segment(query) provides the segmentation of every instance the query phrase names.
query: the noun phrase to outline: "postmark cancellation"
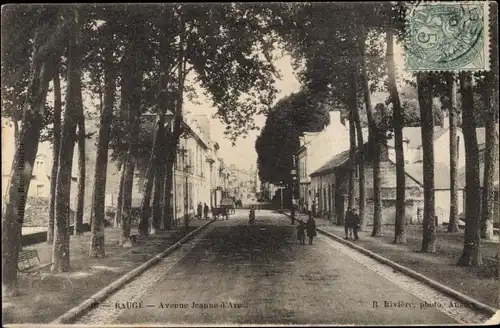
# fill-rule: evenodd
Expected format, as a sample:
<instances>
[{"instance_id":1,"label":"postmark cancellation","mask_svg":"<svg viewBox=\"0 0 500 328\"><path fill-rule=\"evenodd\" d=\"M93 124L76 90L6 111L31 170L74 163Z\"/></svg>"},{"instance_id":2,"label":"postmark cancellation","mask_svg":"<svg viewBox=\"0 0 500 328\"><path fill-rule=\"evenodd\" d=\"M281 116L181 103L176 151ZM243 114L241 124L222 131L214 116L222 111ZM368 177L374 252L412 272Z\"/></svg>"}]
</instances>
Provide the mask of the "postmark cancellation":
<instances>
[{"instance_id":1,"label":"postmark cancellation","mask_svg":"<svg viewBox=\"0 0 500 328\"><path fill-rule=\"evenodd\" d=\"M429 71L450 71L454 72L465 71L490 71L489 12L489 1L467 1L463 2L416 2L412 4L406 14L405 47L405 69L410 72Z\"/></svg>"}]
</instances>

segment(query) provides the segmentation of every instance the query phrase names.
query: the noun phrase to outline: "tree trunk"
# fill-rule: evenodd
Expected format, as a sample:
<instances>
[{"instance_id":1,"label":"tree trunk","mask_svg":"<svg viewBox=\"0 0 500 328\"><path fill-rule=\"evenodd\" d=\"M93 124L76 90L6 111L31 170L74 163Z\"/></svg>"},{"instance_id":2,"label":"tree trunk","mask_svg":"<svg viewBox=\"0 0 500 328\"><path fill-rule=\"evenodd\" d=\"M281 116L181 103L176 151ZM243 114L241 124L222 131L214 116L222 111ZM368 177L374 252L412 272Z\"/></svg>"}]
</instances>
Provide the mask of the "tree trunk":
<instances>
[{"instance_id":1,"label":"tree trunk","mask_svg":"<svg viewBox=\"0 0 500 328\"><path fill-rule=\"evenodd\" d=\"M168 159L173 157L173 155L167 155L165 178L164 191L163 214L163 225L165 230L170 230L172 226L173 212L173 205L171 199L172 192L173 186L174 162Z\"/></svg>"},{"instance_id":2,"label":"tree trunk","mask_svg":"<svg viewBox=\"0 0 500 328\"><path fill-rule=\"evenodd\" d=\"M360 119L358 110L356 113L356 119L355 123L356 127L356 133L357 141L359 152L360 163L359 164L359 178L358 182L359 190L359 197L358 201L359 209L359 216L360 220L359 222L360 226L359 230L362 231L364 227L364 220L366 200L365 183L366 185L365 178L365 150L363 137Z\"/></svg>"},{"instance_id":3,"label":"tree trunk","mask_svg":"<svg viewBox=\"0 0 500 328\"><path fill-rule=\"evenodd\" d=\"M482 264L482 260L480 250L480 224L481 216L477 214L481 213L481 194L478 192L480 189L479 151L477 142L476 125L474 117L474 107L472 85L472 78L470 73L462 73L460 76L460 89L462 97L462 129L464 137L466 164L466 182L465 193L466 191L465 208L466 220L463 252L456 265L463 266L478 266Z\"/></svg>"},{"instance_id":4,"label":"tree trunk","mask_svg":"<svg viewBox=\"0 0 500 328\"><path fill-rule=\"evenodd\" d=\"M108 151L111 126L113 118L113 111L115 96L116 78L117 72L113 60L113 56L112 31L107 31L110 35L107 46L104 53L104 97L102 109L100 112L100 121L96 160L94 176L94 187L92 199L91 228L92 235L90 245L89 256L99 258L105 256L105 233L104 229L105 213L105 200L108 158ZM115 216L115 224L119 221L121 210L121 202L116 208L116 212L118 219ZM122 193L121 191L123 184L123 174L121 174L120 181L119 199ZM109 28L111 29L110 22L107 22Z\"/></svg>"},{"instance_id":5,"label":"tree trunk","mask_svg":"<svg viewBox=\"0 0 500 328\"><path fill-rule=\"evenodd\" d=\"M390 96L393 106L394 141L395 142L396 164L396 197L395 234L394 243L399 244L406 243L406 238L405 227L406 223L405 212L405 192L406 188L405 183L405 163L403 145L403 134L402 132L404 124L403 110L400 101L397 87L393 48L393 31L389 30L387 33L387 63L389 79L389 88Z\"/></svg>"},{"instance_id":6,"label":"tree trunk","mask_svg":"<svg viewBox=\"0 0 500 328\"><path fill-rule=\"evenodd\" d=\"M481 231L481 238L491 239L492 235L492 231L490 231L493 226L494 212L494 198L495 194L494 185L497 170L495 166L498 165L498 135L495 126L496 119L495 116L498 115L498 106L492 105L489 110L489 117L486 121L486 142L484 158L484 170L482 194L482 211L480 231ZM498 99L489 101L497 103Z\"/></svg>"},{"instance_id":7,"label":"tree trunk","mask_svg":"<svg viewBox=\"0 0 500 328\"><path fill-rule=\"evenodd\" d=\"M80 115L78 122L78 169L79 167L78 180L77 207L74 225L74 235L81 235L83 232L83 219L84 213L85 191L86 167L86 161L85 144L86 140L85 133L85 117L84 113L83 102L80 106L79 106L81 110ZM79 97L82 101L82 93L80 87L79 93L80 93Z\"/></svg>"},{"instance_id":8,"label":"tree trunk","mask_svg":"<svg viewBox=\"0 0 500 328\"><path fill-rule=\"evenodd\" d=\"M352 90L349 96L349 132L350 148L349 157L350 167L348 185L348 207L352 209L354 207L355 197L355 173L357 169L356 156L356 136L355 123L357 116L358 111L357 107L356 78L356 67L355 62L351 64L353 71L351 74L351 86Z\"/></svg>"},{"instance_id":9,"label":"tree trunk","mask_svg":"<svg viewBox=\"0 0 500 328\"><path fill-rule=\"evenodd\" d=\"M55 233L53 247L52 264L52 272L66 272L70 270L70 237L69 224L71 208L70 199L74 147L76 139L76 127L80 117L80 113L83 112L82 105L81 78L81 56L80 33L80 19L78 11L73 11L74 28L69 38L68 53L67 82L66 100L64 116L64 120L62 125L61 140L59 156L59 165L57 177L55 213Z\"/></svg>"},{"instance_id":10,"label":"tree trunk","mask_svg":"<svg viewBox=\"0 0 500 328\"><path fill-rule=\"evenodd\" d=\"M434 151L433 147L434 141L434 117L432 107L432 77L428 74L422 73L418 73L417 78L419 107L420 105L421 127L423 158L423 172L424 194L424 209L422 246L421 251L427 253L427 252L434 253L436 249L435 220L435 206L434 183Z\"/></svg>"},{"instance_id":11,"label":"tree trunk","mask_svg":"<svg viewBox=\"0 0 500 328\"><path fill-rule=\"evenodd\" d=\"M159 114L158 117L153 141L150 158L148 164L146 171L146 176L143 189L143 197L141 205L141 220L139 226L139 232L141 236L148 236L148 224L151 217L151 198L154 182L159 168L160 146L163 134L165 133L164 127L165 123L165 118L164 114Z\"/></svg>"},{"instance_id":12,"label":"tree trunk","mask_svg":"<svg viewBox=\"0 0 500 328\"><path fill-rule=\"evenodd\" d=\"M372 160L373 174L373 201L374 211L373 224L371 236L374 237L378 237L382 235L382 230L381 213L382 209L381 188L381 171L380 167L381 157L381 143L380 136L378 130L375 130L372 138L373 142L373 156Z\"/></svg>"},{"instance_id":13,"label":"tree trunk","mask_svg":"<svg viewBox=\"0 0 500 328\"><path fill-rule=\"evenodd\" d=\"M57 67L54 72L53 80L54 86L54 112L53 135L53 143L52 160L53 162L51 171L50 188L49 223L48 221L47 236L47 243L52 245L54 238L54 230L55 208L57 173L59 166L59 154L61 138L61 112L62 108L59 70Z\"/></svg>"},{"instance_id":14,"label":"tree trunk","mask_svg":"<svg viewBox=\"0 0 500 328\"><path fill-rule=\"evenodd\" d=\"M498 43L498 33L492 33L491 38L491 47L490 52L492 56L491 61L492 66L490 71L485 73L487 84L485 90L485 97L487 112L486 127L486 140L484 160L484 166L482 204L481 237L489 239L492 233L493 223L496 214L497 218L500 213L495 213L495 198L494 183L498 178L498 167L499 163L498 152L499 136L494 124L498 123L499 100L499 94L498 90L499 86ZM495 7L490 6L492 10L491 23L491 31L498 31L498 12Z\"/></svg>"},{"instance_id":15,"label":"tree trunk","mask_svg":"<svg viewBox=\"0 0 500 328\"><path fill-rule=\"evenodd\" d=\"M354 114L351 108L351 112L349 120L349 126L350 146L349 159L350 165L348 185L348 207L352 209L354 205L355 191L355 181L356 163L355 159L356 149L356 135L354 118Z\"/></svg>"},{"instance_id":16,"label":"tree trunk","mask_svg":"<svg viewBox=\"0 0 500 328\"><path fill-rule=\"evenodd\" d=\"M120 171L119 189L118 192L116 204L116 208L114 222L114 228L119 227L121 226L121 222L123 203L123 195L125 176L125 164L122 164L122 167Z\"/></svg>"},{"instance_id":17,"label":"tree trunk","mask_svg":"<svg viewBox=\"0 0 500 328\"><path fill-rule=\"evenodd\" d=\"M151 226L152 234L160 227L160 223L162 218L163 202L165 198L164 194L165 192L165 162L161 161L156 171L155 178L155 185L153 203L152 217Z\"/></svg>"},{"instance_id":18,"label":"tree trunk","mask_svg":"<svg viewBox=\"0 0 500 328\"><path fill-rule=\"evenodd\" d=\"M450 138L449 142L450 150L449 148L450 160L450 215L447 230L449 232L459 232L458 203L458 150L457 127L457 116L458 112L457 110L456 87L455 78L453 73L446 73L448 93L448 104L449 128Z\"/></svg>"},{"instance_id":19,"label":"tree trunk","mask_svg":"<svg viewBox=\"0 0 500 328\"><path fill-rule=\"evenodd\" d=\"M131 247L130 235L132 215L132 203L133 181L136 161L132 153L131 146L127 153L127 159L124 171L125 175L123 185L123 201L121 221L121 231L120 246L125 247Z\"/></svg>"},{"instance_id":20,"label":"tree trunk","mask_svg":"<svg viewBox=\"0 0 500 328\"><path fill-rule=\"evenodd\" d=\"M17 266L19 251L21 247L21 232L24 216L24 211L34 164L37 153L43 118L45 114L45 103L50 81L53 77L58 62L62 52L61 41L66 28L66 24L58 24L54 14L54 19L42 21L36 32L34 39L34 50L31 71L30 84L27 93L26 105L23 111L21 130L19 134L19 142L16 146L13 163L14 163L8 193L4 200L4 207L2 215L2 296L15 296L17 292Z\"/></svg>"}]
</instances>

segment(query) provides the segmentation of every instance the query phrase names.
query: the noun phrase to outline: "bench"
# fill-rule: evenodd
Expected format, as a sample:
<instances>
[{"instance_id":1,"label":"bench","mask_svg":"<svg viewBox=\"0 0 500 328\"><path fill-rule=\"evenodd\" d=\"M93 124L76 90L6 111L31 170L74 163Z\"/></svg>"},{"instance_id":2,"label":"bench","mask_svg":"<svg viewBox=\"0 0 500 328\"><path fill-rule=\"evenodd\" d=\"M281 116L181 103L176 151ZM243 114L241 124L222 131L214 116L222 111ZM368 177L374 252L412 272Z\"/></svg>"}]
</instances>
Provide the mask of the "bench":
<instances>
[{"instance_id":1,"label":"bench","mask_svg":"<svg viewBox=\"0 0 500 328\"><path fill-rule=\"evenodd\" d=\"M50 266L52 263L41 264L38 254L37 250L26 250L19 253L18 262L18 271L25 274L29 275L31 274L40 275L40 271Z\"/></svg>"}]
</instances>

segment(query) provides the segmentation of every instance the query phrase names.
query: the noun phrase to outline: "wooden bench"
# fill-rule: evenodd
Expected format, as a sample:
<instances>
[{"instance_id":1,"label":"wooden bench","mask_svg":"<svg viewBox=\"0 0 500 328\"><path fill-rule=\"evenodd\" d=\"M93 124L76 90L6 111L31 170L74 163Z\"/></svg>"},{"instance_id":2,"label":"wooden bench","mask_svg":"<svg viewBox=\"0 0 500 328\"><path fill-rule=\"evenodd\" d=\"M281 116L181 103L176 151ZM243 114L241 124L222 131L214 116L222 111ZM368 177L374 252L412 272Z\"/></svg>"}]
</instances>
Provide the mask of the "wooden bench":
<instances>
[{"instance_id":1,"label":"wooden bench","mask_svg":"<svg viewBox=\"0 0 500 328\"><path fill-rule=\"evenodd\" d=\"M40 271L50 266L52 263L41 264L38 254L37 250L27 250L19 252L18 263L18 272L29 275L31 274L40 275Z\"/></svg>"}]
</instances>

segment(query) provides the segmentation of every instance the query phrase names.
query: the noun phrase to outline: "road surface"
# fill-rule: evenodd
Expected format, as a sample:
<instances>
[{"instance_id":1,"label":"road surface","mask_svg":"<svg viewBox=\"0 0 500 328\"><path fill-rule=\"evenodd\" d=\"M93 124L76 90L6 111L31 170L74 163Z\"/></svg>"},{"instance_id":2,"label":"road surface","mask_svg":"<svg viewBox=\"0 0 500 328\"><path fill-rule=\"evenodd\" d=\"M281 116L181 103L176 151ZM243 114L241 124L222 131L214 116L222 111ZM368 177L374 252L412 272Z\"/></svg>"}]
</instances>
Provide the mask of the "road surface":
<instances>
[{"instance_id":1,"label":"road surface","mask_svg":"<svg viewBox=\"0 0 500 328\"><path fill-rule=\"evenodd\" d=\"M300 245L296 239L295 228L287 217L267 210L257 211L256 226L247 226L248 215L246 210L238 210L229 220L215 222L191 241L130 283L76 322L83 324L299 324L373 324L443 324L483 322L487 318L467 308L450 307L450 299L427 287L355 251L324 236L318 236L312 245Z\"/></svg>"}]
</instances>

